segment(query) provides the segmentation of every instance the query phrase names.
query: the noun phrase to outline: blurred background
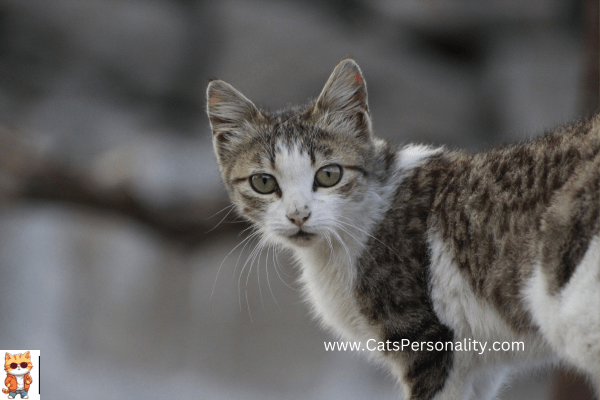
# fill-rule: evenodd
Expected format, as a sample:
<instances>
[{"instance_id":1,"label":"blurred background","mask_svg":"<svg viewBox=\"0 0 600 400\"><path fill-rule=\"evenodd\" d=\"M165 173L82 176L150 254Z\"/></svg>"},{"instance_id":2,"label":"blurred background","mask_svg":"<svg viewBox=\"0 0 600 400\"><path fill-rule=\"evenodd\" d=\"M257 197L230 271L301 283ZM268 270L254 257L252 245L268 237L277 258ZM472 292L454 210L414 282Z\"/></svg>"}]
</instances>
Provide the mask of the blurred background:
<instances>
[{"instance_id":1,"label":"blurred background","mask_svg":"<svg viewBox=\"0 0 600 400\"><path fill-rule=\"evenodd\" d=\"M337 62L349 54L359 63L367 80L376 133L396 143L416 141L477 150L500 142L524 138L598 110L598 2L590 0L467 1L411 0L194 1L190 0L3 0L0 4L0 326L0 347L40 349L44 360L42 383L45 398L61 398L67 389L78 399L116 398L275 399L397 399L392 380L356 354L324 352L323 341L334 340L310 319L294 282L295 271L281 255L276 269L272 251L243 266L254 243L234 249L246 236L247 225L231 214L211 146L211 135L203 104L207 79L215 76L234 85L258 105L276 109L317 96ZM559 371L517 376L500 399L590 399L580 378Z\"/></svg>"}]
</instances>

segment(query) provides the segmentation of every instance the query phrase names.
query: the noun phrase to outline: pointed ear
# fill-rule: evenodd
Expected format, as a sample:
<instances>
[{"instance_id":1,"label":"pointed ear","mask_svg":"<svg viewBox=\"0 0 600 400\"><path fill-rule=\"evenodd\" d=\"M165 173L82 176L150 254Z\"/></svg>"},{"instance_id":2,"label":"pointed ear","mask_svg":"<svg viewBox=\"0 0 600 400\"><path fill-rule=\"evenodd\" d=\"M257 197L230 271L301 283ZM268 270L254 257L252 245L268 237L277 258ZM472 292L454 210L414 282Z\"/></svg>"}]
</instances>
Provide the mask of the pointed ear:
<instances>
[{"instance_id":1,"label":"pointed ear","mask_svg":"<svg viewBox=\"0 0 600 400\"><path fill-rule=\"evenodd\" d=\"M315 103L313 113L330 114L335 113L344 118L350 118L354 120L359 135L370 134L371 130L371 123L368 103L366 83L359 67L353 59L345 59L338 64L329 78L324 88Z\"/></svg>"},{"instance_id":2,"label":"pointed ear","mask_svg":"<svg viewBox=\"0 0 600 400\"><path fill-rule=\"evenodd\" d=\"M353 59L345 59L338 64L329 78L315 105L316 111L345 112L352 112L361 109L368 112L367 91L366 84L359 67Z\"/></svg>"},{"instance_id":3,"label":"pointed ear","mask_svg":"<svg viewBox=\"0 0 600 400\"><path fill-rule=\"evenodd\" d=\"M261 117L260 111L245 96L230 85L220 80L215 80L209 83L207 90L207 111L214 137L223 134L232 133L239 130L246 121L257 119Z\"/></svg>"},{"instance_id":4,"label":"pointed ear","mask_svg":"<svg viewBox=\"0 0 600 400\"><path fill-rule=\"evenodd\" d=\"M25 358L29 359L31 358L30 353L28 350L24 355Z\"/></svg>"},{"instance_id":5,"label":"pointed ear","mask_svg":"<svg viewBox=\"0 0 600 400\"><path fill-rule=\"evenodd\" d=\"M10 359L10 354L7 352L6 351L5 357L5 361Z\"/></svg>"},{"instance_id":6,"label":"pointed ear","mask_svg":"<svg viewBox=\"0 0 600 400\"><path fill-rule=\"evenodd\" d=\"M249 126L263 118L263 116L250 100L230 85L220 80L216 80L209 83L207 90L207 110L213 135L213 146L219 163L226 159L229 154L236 144L242 143L245 136L249 134Z\"/></svg>"}]
</instances>

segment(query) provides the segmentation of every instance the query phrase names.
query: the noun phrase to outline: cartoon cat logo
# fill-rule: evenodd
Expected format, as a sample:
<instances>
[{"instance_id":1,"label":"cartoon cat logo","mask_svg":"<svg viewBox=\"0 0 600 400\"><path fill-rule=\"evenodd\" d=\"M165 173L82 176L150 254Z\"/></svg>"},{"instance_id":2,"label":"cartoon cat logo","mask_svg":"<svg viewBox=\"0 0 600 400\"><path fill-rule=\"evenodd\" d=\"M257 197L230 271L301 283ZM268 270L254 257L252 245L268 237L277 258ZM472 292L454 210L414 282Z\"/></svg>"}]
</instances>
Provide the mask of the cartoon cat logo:
<instances>
[{"instance_id":1,"label":"cartoon cat logo","mask_svg":"<svg viewBox=\"0 0 600 400\"><path fill-rule=\"evenodd\" d=\"M32 367L30 352L28 351L23 354L16 354L12 355L7 352L5 356L5 361L4 368L7 373L5 384L8 389L2 389L2 393L9 394L8 399L14 399L17 394L20 394L22 399L28 399L28 391L32 381L30 373Z\"/></svg>"}]
</instances>

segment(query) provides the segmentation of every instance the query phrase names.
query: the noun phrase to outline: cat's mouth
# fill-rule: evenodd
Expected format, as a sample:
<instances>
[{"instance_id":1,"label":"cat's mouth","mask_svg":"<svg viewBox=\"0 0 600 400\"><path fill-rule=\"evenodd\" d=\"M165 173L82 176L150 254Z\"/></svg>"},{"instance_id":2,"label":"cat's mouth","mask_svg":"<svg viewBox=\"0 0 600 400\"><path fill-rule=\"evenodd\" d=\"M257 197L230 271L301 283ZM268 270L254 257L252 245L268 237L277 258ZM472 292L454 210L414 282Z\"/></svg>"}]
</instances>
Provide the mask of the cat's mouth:
<instances>
[{"instance_id":1,"label":"cat's mouth","mask_svg":"<svg viewBox=\"0 0 600 400\"><path fill-rule=\"evenodd\" d=\"M316 234L307 232L302 230L299 230L298 232L292 235L288 236L289 239L296 240L307 241L316 236Z\"/></svg>"}]
</instances>

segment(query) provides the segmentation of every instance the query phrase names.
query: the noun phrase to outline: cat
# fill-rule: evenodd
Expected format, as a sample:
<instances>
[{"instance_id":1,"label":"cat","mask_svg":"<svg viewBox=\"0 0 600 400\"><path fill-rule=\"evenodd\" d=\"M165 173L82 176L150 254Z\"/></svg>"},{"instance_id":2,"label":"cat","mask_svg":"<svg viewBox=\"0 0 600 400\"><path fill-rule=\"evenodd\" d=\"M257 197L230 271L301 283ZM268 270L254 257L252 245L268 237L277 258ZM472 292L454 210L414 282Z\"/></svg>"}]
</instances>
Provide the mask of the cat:
<instances>
[{"instance_id":1,"label":"cat","mask_svg":"<svg viewBox=\"0 0 600 400\"><path fill-rule=\"evenodd\" d=\"M225 187L238 212L256 227L264 242L290 250L299 266L303 291L314 315L322 325L344 340L370 345L369 354L393 374L406 400L492 399L512 371L556 364L570 365L585 374L598 393L600 374L600 277L599 222L600 184L600 119L598 115L560 128L535 139L473 153L414 144L398 148L374 135L363 74L353 59L344 59L337 65L318 98L306 106L275 112L263 111L226 82L212 79L207 88L207 110L213 135L213 146ZM495 343L520 343L524 347L502 352L490 347ZM487 344L487 351L465 351L472 343Z\"/></svg>"},{"instance_id":2,"label":"cat","mask_svg":"<svg viewBox=\"0 0 600 400\"><path fill-rule=\"evenodd\" d=\"M32 380L30 373L33 367L31 360L30 352L29 351L23 354L9 354L8 351L5 355L5 364L4 368L7 373L7 376L5 380L5 385L8 389L2 389L2 393L9 394L8 399L14 399L17 394L20 394L22 399L28 399L28 393Z\"/></svg>"}]
</instances>

